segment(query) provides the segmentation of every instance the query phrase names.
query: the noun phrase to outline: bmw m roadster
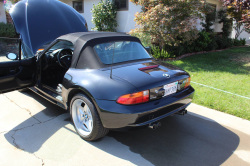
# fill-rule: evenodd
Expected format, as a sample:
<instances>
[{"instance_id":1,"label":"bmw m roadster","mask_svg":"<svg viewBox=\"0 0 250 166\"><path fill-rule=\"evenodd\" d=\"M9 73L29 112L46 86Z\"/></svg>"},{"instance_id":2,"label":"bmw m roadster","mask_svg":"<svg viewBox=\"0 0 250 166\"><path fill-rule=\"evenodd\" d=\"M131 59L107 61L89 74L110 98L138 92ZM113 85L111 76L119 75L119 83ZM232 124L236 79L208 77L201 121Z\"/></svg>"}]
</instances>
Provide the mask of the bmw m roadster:
<instances>
[{"instance_id":1,"label":"bmw m roadster","mask_svg":"<svg viewBox=\"0 0 250 166\"><path fill-rule=\"evenodd\" d=\"M190 75L186 72L174 66L154 59L143 46L138 38L123 33L101 32L87 32L87 28L85 19L71 7L56 0L24 0L17 3L10 13L14 23L17 32L20 36L18 54L14 52L7 54L7 58L13 60L6 62L0 62L0 92L2 93L19 89L28 88L53 103L69 111L71 115L73 123L78 134L85 140L92 141L105 136L109 130L128 130L139 127L148 126L153 129L159 127L161 119L173 114L186 114L186 107L190 104L194 94L194 90L190 85Z\"/></svg>"}]
</instances>

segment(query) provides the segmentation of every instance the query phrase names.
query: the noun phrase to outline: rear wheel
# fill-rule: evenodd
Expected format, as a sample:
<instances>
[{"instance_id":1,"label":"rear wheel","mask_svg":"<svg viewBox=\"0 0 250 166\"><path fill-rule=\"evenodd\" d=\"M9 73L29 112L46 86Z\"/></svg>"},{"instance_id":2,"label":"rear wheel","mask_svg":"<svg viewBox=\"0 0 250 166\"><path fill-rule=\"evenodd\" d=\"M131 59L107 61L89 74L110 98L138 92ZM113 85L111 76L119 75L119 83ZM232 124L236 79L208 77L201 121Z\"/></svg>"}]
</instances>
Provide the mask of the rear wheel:
<instances>
[{"instance_id":1,"label":"rear wheel","mask_svg":"<svg viewBox=\"0 0 250 166\"><path fill-rule=\"evenodd\" d=\"M89 141L93 141L103 137L108 133L108 129L104 128L102 124L99 116L94 105L85 95L81 94L76 94L71 101L70 110L72 120L75 128L78 134L85 140Z\"/></svg>"}]
</instances>

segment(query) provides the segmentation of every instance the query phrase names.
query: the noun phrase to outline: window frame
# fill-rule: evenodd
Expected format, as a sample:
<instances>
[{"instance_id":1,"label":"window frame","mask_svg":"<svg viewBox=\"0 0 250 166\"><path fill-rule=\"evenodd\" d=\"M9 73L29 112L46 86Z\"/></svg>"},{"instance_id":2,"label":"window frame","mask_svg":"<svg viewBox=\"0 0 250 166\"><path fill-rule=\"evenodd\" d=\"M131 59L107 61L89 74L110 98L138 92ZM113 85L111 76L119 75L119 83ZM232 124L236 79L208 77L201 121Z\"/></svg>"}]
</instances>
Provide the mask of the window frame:
<instances>
[{"instance_id":1,"label":"window frame","mask_svg":"<svg viewBox=\"0 0 250 166\"><path fill-rule=\"evenodd\" d=\"M118 8L117 6L117 11L128 11L129 9L129 0L125 0L126 2L126 7L124 8L118 9ZM114 1L115 3L116 1L117 0ZM118 0L119 1L121 0Z\"/></svg>"},{"instance_id":2,"label":"window frame","mask_svg":"<svg viewBox=\"0 0 250 166\"><path fill-rule=\"evenodd\" d=\"M76 11L80 13L84 13L84 0L75 0L73 1L72 2L72 6ZM82 9L83 10L79 11L75 8L74 7L75 2L76 3L82 3Z\"/></svg>"}]
</instances>

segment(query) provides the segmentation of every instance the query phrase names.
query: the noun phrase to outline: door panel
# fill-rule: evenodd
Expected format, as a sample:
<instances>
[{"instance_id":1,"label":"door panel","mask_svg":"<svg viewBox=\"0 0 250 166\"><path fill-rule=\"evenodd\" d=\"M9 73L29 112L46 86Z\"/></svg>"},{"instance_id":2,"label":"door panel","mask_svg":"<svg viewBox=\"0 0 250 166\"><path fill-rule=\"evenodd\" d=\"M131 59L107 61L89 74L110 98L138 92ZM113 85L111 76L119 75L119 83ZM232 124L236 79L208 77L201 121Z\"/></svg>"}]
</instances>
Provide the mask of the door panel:
<instances>
[{"instance_id":1,"label":"door panel","mask_svg":"<svg viewBox=\"0 0 250 166\"><path fill-rule=\"evenodd\" d=\"M36 60L35 56L34 58L20 60L14 61L4 62L0 62L0 93L8 92L13 90L20 89L31 86L33 86L35 82Z\"/></svg>"}]
</instances>

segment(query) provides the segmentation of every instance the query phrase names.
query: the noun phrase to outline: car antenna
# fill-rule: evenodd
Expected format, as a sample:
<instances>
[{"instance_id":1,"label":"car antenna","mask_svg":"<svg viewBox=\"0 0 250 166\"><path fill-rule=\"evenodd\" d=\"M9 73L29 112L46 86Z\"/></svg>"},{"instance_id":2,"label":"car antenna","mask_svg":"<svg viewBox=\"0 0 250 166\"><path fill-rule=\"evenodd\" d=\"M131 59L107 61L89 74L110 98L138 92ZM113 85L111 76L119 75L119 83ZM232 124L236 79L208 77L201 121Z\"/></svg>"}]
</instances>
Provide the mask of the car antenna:
<instances>
[{"instance_id":1,"label":"car antenna","mask_svg":"<svg viewBox=\"0 0 250 166\"><path fill-rule=\"evenodd\" d=\"M111 68L110 77L112 80L112 69L113 63L114 53L115 47L115 43L114 41L114 46L112 59Z\"/></svg>"}]
</instances>

